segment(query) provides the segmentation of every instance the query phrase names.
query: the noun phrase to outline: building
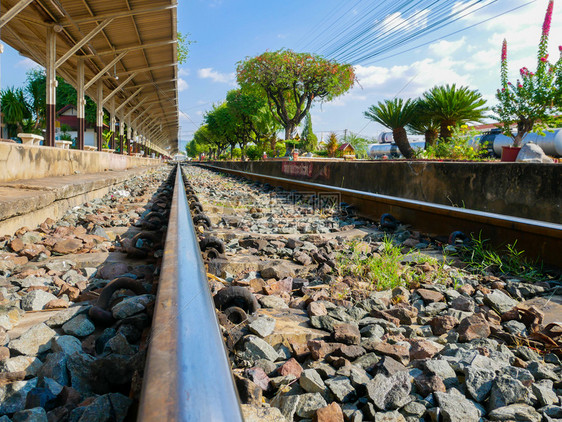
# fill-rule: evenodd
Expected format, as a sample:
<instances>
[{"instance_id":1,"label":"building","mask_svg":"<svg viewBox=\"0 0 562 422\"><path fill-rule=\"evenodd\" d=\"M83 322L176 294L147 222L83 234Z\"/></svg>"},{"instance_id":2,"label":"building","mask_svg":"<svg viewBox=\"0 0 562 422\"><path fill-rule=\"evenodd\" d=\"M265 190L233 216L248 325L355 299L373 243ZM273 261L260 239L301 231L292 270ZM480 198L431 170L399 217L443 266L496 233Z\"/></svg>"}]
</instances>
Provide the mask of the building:
<instances>
[{"instance_id":1,"label":"building","mask_svg":"<svg viewBox=\"0 0 562 422\"><path fill-rule=\"evenodd\" d=\"M66 132L73 140L77 138L78 134L78 127L77 108L72 105L66 105L56 112L55 132L55 138L60 140L60 135L64 132L60 129L65 125L71 129L66 131ZM95 126L87 121L84 134L84 145L95 146L96 144L96 139ZM104 129L108 129L108 126L104 125Z\"/></svg>"}]
</instances>

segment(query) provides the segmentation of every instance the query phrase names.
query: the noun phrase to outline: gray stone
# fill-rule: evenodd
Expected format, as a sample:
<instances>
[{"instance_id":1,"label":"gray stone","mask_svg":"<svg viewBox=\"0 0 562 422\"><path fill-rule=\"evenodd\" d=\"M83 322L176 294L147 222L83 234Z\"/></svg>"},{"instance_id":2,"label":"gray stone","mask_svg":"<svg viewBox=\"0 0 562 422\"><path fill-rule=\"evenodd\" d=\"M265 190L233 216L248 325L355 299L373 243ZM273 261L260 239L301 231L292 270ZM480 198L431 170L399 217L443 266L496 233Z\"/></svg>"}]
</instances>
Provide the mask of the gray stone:
<instances>
[{"instance_id":1,"label":"gray stone","mask_svg":"<svg viewBox=\"0 0 562 422\"><path fill-rule=\"evenodd\" d=\"M482 413L476 405L471 401L465 398L462 394L438 392L435 392L434 395L443 415L443 420L447 422L455 422L478 421Z\"/></svg>"},{"instance_id":2,"label":"gray stone","mask_svg":"<svg viewBox=\"0 0 562 422\"><path fill-rule=\"evenodd\" d=\"M13 282L23 288L26 288L38 286L50 286L53 284L53 280L47 277L33 276L28 276L22 279L13 279Z\"/></svg>"},{"instance_id":3,"label":"gray stone","mask_svg":"<svg viewBox=\"0 0 562 422\"><path fill-rule=\"evenodd\" d=\"M516 162L529 163L553 163L554 161L544 153L543 149L538 145L532 142L528 142L522 146L516 158Z\"/></svg>"},{"instance_id":4,"label":"gray stone","mask_svg":"<svg viewBox=\"0 0 562 422\"><path fill-rule=\"evenodd\" d=\"M529 390L518 380L504 375L500 375L494 380L490 394L489 405L488 403L489 410L492 410L512 404L517 403L525 403L529 402L530 398Z\"/></svg>"},{"instance_id":5,"label":"gray stone","mask_svg":"<svg viewBox=\"0 0 562 422\"><path fill-rule=\"evenodd\" d=\"M502 375L519 380L524 386L529 387L535 380L531 372L526 369L512 366L507 366L502 368L498 371L498 375Z\"/></svg>"},{"instance_id":6,"label":"gray stone","mask_svg":"<svg viewBox=\"0 0 562 422\"><path fill-rule=\"evenodd\" d=\"M553 381L544 379L538 382L532 384L532 392L537 398L539 402L540 406L546 406L558 404L559 400L557 395L553 389Z\"/></svg>"},{"instance_id":7,"label":"gray stone","mask_svg":"<svg viewBox=\"0 0 562 422\"><path fill-rule=\"evenodd\" d=\"M58 352L47 355L45 362L38 372L39 376L48 378L52 379L61 385L69 385L69 377L67 367L68 355L62 352Z\"/></svg>"},{"instance_id":8,"label":"gray stone","mask_svg":"<svg viewBox=\"0 0 562 422\"><path fill-rule=\"evenodd\" d=\"M296 413L299 417L304 418L312 418L318 409L319 409L324 407L328 405L323 397L320 393L308 393L300 395L300 398Z\"/></svg>"},{"instance_id":9,"label":"gray stone","mask_svg":"<svg viewBox=\"0 0 562 422\"><path fill-rule=\"evenodd\" d=\"M270 295L266 296L262 296L259 300L259 302L264 308L281 309L285 309L289 308L289 307L285 301L279 296L275 295Z\"/></svg>"},{"instance_id":10,"label":"gray stone","mask_svg":"<svg viewBox=\"0 0 562 422\"><path fill-rule=\"evenodd\" d=\"M75 270L68 270L62 277L62 279L66 282L71 285L74 285L79 282L89 280L80 273Z\"/></svg>"},{"instance_id":11,"label":"gray stone","mask_svg":"<svg viewBox=\"0 0 562 422\"><path fill-rule=\"evenodd\" d=\"M503 326L506 331L512 334L520 336L527 336L527 330L525 324L522 323L518 321L512 320L511 320L504 323Z\"/></svg>"},{"instance_id":12,"label":"gray stone","mask_svg":"<svg viewBox=\"0 0 562 422\"><path fill-rule=\"evenodd\" d=\"M259 407L252 405L246 404L242 404L241 407L243 418L245 422L287 422L287 419L283 415L280 410L275 407Z\"/></svg>"},{"instance_id":13,"label":"gray stone","mask_svg":"<svg viewBox=\"0 0 562 422\"><path fill-rule=\"evenodd\" d=\"M62 352L68 355L70 355L76 352L82 352L82 346L80 340L73 336L69 335L65 335L54 338L52 342L52 350L55 352Z\"/></svg>"},{"instance_id":14,"label":"gray stone","mask_svg":"<svg viewBox=\"0 0 562 422\"><path fill-rule=\"evenodd\" d=\"M377 338L379 339L383 337L385 333L385 331L383 327L377 324L370 324L360 329L360 332L362 337L371 338Z\"/></svg>"},{"instance_id":15,"label":"gray stone","mask_svg":"<svg viewBox=\"0 0 562 422\"><path fill-rule=\"evenodd\" d=\"M244 347L240 355L246 360L255 361L259 359L266 359L274 362L279 356L277 352L274 348L262 339L254 335L248 335L244 340Z\"/></svg>"},{"instance_id":16,"label":"gray stone","mask_svg":"<svg viewBox=\"0 0 562 422\"><path fill-rule=\"evenodd\" d=\"M510 310L514 307L519 303L504 293L500 290L494 290L494 291L484 296L484 303L491 308L497 310L501 314L505 313Z\"/></svg>"},{"instance_id":17,"label":"gray stone","mask_svg":"<svg viewBox=\"0 0 562 422\"><path fill-rule=\"evenodd\" d=\"M275 326L275 319L267 316L258 316L255 320L248 324L248 327L251 332L263 338L273 333Z\"/></svg>"},{"instance_id":18,"label":"gray stone","mask_svg":"<svg viewBox=\"0 0 562 422\"><path fill-rule=\"evenodd\" d=\"M38 378L32 378L34 379L23 381L17 381L0 387L0 414L5 414L14 413L25 409L25 405L27 394L29 391L37 386Z\"/></svg>"},{"instance_id":19,"label":"gray stone","mask_svg":"<svg viewBox=\"0 0 562 422\"><path fill-rule=\"evenodd\" d=\"M300 400L300 395L279 395L272 400L271 404L278 408L286 419L286 420L290 421L294 421L294 416L297 410Z\"/></svg>"},{"instance_id":20,"label":"gray stone","mask_svg":"<svg viewBox=\"0 0 562 422\"><path fill-rule=\"evenodd\" d=\"M7 373L25 371L27 376L35 376L42 365L42 362L37 358L33 356L22 356L24 355L10 358L0 364L1 372L9 372Z\"/></svg>"},{"instance_id":21,"label":"gray stone","mask_svg":"<svg viewBox=\"0 0 562 422\"><path fill-rule=\"evenodd\" d=\"M127 298L122 301L113 307L112 310L113 317L117 319L123 319L136 314L145 310L147 305L154 300L154 296L149 294L145 294Z\"/></svg>"},{"instance_id":22,"label":"gray stone","mask_svg":"<svg viewBox=\"0 0 562 422\"><path fill-rule=\"evenodd\" d=\"M449 388L458 384L458 380L455 371L451 366L447 360L441 359L437 359L433 360L429 360L425 361L425 366L428 371L432 374L434 374L440 377L447 388Z\"/></svg>"},{"instance_id":23,"label":"gray stone","mask_svg":"<svg viewBox=\"0 0 562 422\"><path fill-rule=\"evenodd\" d=\"M396 411L391 411L389 412L377 412L375 415L375 422L406 422L406 420L402 414L400 412Z\"/></svg>"},{"instance_id":24,"label":"gray stone","mask_svg":"<svg viewBox=\"0 0 562 422\"><path fill-rule=\"evenodd\" d=\"M130 345L125 337L122 333L118 333L107 341L104 347L104 352L111 352L116 354L125 355L131 355L135 354L137 350L134 346Z\"/></svg>"},{"instance_id":25,"label":"gray stone","mask_svg":"<svg viewBox=\"0 0 562 422\"><path fill-rule=\"evenodd\" d=\"M496 376L495 372L490 370L470 366L465 369L465 383L470 396L479 403L483 402L488 395L492 387L493 381Z\"/></svg>"},{"instance_id":26,"label":"gray stone","mask_svg":"<svg viewBox=\"0 0 562 422\"><path fill-rule=\"evenodd\" d=\"M465 312L474 312L475 308L475 304L473 299L469 297L465 296L459 296L452 300L451 304L450 304L452 308Z\"/></svg>"},{"instance_id":27,"label":"gray stone","mask_svg":"<svg viewBox=\"0 0 562 422\"><path fill-rule=\"evenodd\" d=\"M413 416L420 418L424 415L426 411L426 406L422 403L414 401L407 404L401 409L405 414Z\"/></svg>"},{"instance_id":28,"label":"gray stone","mask_svg":"<svg viewBox=\"0 0 562 422\"><path fill-rule=\"evenodd\" d=\"M539 412L549 417L558 419L562 419L562 406L550 405L549 406L545 406L539 409Z\"/></svg>"},{"instance_id":29,"label":"gray stone","mask_svg":"<svg viewBox=\"0 0 562 422\"><path fill-rule=\"evenodd\" d=\"M86 406L84 411L80 417L79 422L90 422L109 421L122 422L126 417L129 406L132 404L133 400L119 393L110 393L97 397L90 405Z\"/></svg>"},{"instance_id":30,"label":"gray stone","mask_svg":"<svg viewBox=\"0 0 562 422\"><path fill-rule=\"evenodd\" d=\"M54 315L46 321L46 325L50 327L57 327L61 326L74 317L79 314L88 312L90 305L83 306L77 305L79 306L73 306L63 310L59 311Z\"/></svg>"},{"instance_id":31,"label":"gray stone","mask_svg":"<svg viewBox=\"0 0 562 422\"><path fill-rule=\"evenodd\" d=\"M410 393L412 388L412 378L408 372L398 372L391 376L386 376L381 373L377 374L369 383L367 387L367 395L379 410L391 410L400 408L411 401Z\"/></svg>"},{"instance_id":32,"label":"gray stone","mask_svg":"<svg viewBox=\"0 0 562 422\"><path fill-rule=\"evenodd\" d=\"M312 316L310 319L310 324L315 328L333 333L335 326L340 324L342 322L328 315L322 315L320 316Z\"/></svg>"},{"instance_id":33,"label":"gray stone","mask_svg":"<svg viewBox=\"0 0 562 422\"><path fill-rule=\"evenodd\" d=\"M12 420L14 422L48 422L46 410L40 407L35 407L35 408L23 410L18 412L13 415Z\"/></svg>"},{"instance_id":34,"label":"gray stone","mask_svg":"<svg viewBox=\"0 0 562 422\"><path fill-rule=\"evenodd\" d=\"M84 314L80 314L73 318L67 322L62 326L62 330L67 334L78 337L83 337L87 336L91 334L95 331L95 325L89 320L88 316Z\"/></svg>"},{"instance_id":35,"label":"gray stone","mask_svg":"<svg viewBox=\"0 0 562 422\"><path fill-rule=\"evenodd\" d=\"M92 371L92 365L95 360L95 358L84 353L77 352L68 357L67 366L70 376L71 386L83 394L89 394L91 393L96 381L94 379Z\"/></svg>"},{"instance_id":36,"label":"gray stone","mask_svg":"<svg viewBox=\"0 0 562 422\"><path fill-rule=\"evenodd\" d=\"M351 383L354 387L362 390L366 390L368 384L372 378L364 369L354 364L352 364L349 372L349 376Z\"/></svg>"},{"instance_id":37,"label":"gray stone","mask_svg":"<svg viewBox=\"0 0 562 422\"><path fill-rule=\"evenodd\" d=\"M514 404L502 407L489 411L488 418L493 421L507 421L511 422L515 421L528 422L540 422L542 418L540 414L531 406L524 404Z\"/></svg>"},{"instance_id":38,"label":"gray stone","mask_svg":"<svg viewBox=\"0 0 562 422\"><path fill-rule=\"evenodd\" d=\"M8 347L13 350L25 355L35 355L49 350L51 347L52 338L56 335L56 332L43 323L34 326L27 330L17 339L10 341Z\"/></svg>"},{"instance_id":39,"label":"gray stone","mask_svg":"<svg viewBox=\"0 0 562 422\"><path fill-rule=\"evenodd\" d=\"M50 293L46 292L42 290L33 290L24 297L21 302L21 308L26 311L33 311L42 310L45 305L52 300L56 300L57 298L56 296Z\"/></svg>"},{"instance_id":40,"label":"gray stone","mask_svg":"<svg viewBox=\"0 0 562 422\"><path fill-rule=\"evenodd\" d=\"M528 371L533 375L536 380L549 379L555 381L557 381L561 378L550 368L554 365L547 365L537 361L532 361L527 367Z\"/></svg>"},{"instance_id":41,"label":"gray stone","mask_svg":"<svg viewBox=\"0 0 562 422\"><path fill-rule=\"evenodd\" d=\"M338 402L342 403L349 402L355 399L356 395L355 389L350 382L349 378L342 376L339 376L325 380L325 383L333 394Z\"/></svg>"},{"instance_id":42,"label":"gray stone","mask_svg":"<svg viewBox=\"0 0 562 422\"><path fill-rule=\"evenodd\" d=\"M299 379L299 384L306 392L310 393L323 392L326 388L326 387L321 377L318 372L314 369L305 369L302 373Z\"/></svg>"},{"instance_id":43,"label":"gray stone","mask_svg":"<svg viewBox=\"0 0 562 422\"><path fill-rule=\"evenodd\" d=\"M72 261L63 259L59 259L61 260L54 260L46 263L45 266L47 269L58 272L64 272L69 270L73 268L72 267L76 266L76 263Z\"/></svg>"}]
</instances>

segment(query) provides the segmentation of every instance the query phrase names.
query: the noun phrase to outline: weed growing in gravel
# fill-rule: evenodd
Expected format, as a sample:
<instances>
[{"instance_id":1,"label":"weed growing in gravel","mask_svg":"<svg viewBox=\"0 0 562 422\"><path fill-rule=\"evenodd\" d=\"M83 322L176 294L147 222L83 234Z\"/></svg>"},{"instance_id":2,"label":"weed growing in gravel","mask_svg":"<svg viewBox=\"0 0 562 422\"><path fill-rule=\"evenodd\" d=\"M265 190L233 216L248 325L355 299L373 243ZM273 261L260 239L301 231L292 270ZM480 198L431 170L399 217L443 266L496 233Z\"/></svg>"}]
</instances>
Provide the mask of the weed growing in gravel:
<instances>
[{"instance_id":1,"label":"weed growing in gravel","mask_svg":"<svg viewBox=\"0 0 562 422\"><path fill-rule=\"evenodd\" d=\"M338 270L339 275L355 277L369 283L374 290L381 290L392 289L401 285L418 285L425 282L437 282L448 277L441 264L437 264L437 260L420 254L413 261L417 264L427 263L434 266L438 269L427 274L411 266L402 264L403 256L400 246L394 244L391 237L385 237L382 244L377 253L366 253L363 242L353 241L348 243L346 250L337 256Z\"/></svg>"},{"instance_id":2,"label":"weed growing in gravel","mask_svg":"<svg viewBox=\"0 0 562 422\"><path fill-rule=\"evenodd\" d=\"M517 250L516 245L516 241L512 244L508 244L503 253L493 250L489 244L489 239L484 239L483 240L481 234L472 237L471 245L460 249L458 255L461 260L470 270L480 274L495 273L507 274L523 278L529 281L535 281L544 280L545 276L542 270L542 264L537 261L531 262L525 258L523 250Z\"/></svg>"}]
</instances>

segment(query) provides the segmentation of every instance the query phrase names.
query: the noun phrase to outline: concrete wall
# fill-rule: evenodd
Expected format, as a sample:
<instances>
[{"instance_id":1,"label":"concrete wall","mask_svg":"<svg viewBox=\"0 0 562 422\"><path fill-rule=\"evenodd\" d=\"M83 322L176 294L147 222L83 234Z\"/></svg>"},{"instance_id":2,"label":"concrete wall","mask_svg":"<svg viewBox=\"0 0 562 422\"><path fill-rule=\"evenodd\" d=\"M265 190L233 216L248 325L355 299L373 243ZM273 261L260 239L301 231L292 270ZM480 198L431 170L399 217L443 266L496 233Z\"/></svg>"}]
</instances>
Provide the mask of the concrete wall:
<instances>
[{"instance_id":1,"label":"concrete wall","mask_svg":"<svg viewBox=\"0 0 562 422\"><path fill-rule=\"evenodd\" d=\"M210 163L218 166L273 176L290 178L387 195L520 217L552 222L562 224L562 164L446 162L406 161L358 161L352 162L304 161L289 162L269 161L257 161L255 162L218 162Z\"/></svg>"},{"instance_id":2,"label":"concrete wall","mask_svg":"<svg viewBox=\"0 0 562 422\"><path fill-rule=\"evenodd\" d=\"M139 167L157 165L161 160L122 155L109 153L74 150L66 150L59 148L26 145L0 142L0 182L4 182L22 179L30 179L77 174L97 173L109 170L118 171Z\"/></svg>"}]
</instances>

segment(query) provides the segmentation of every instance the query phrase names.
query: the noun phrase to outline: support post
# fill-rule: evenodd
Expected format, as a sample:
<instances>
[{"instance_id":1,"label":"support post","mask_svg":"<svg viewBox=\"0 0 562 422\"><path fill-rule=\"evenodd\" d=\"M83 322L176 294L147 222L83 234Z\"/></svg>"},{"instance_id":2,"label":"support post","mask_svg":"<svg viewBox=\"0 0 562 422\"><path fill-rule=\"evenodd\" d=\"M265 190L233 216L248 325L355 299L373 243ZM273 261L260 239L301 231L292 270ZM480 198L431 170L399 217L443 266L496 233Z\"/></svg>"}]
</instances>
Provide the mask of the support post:
<instances>
[{"instance_id":1,"label":"support post","mask_svg":"<svg viewBox=\"0 0 562 422\"><path fill-rule=\"evenodd\" d=\"M121 118L119 120L119 146L120 154L123 155L124 153L125 142L124 139L124 129L125 123L121 114Z\"/></svg>"},{"instance_id":2,"label":"support post","mask_svg":"<svg viewBox=\"0 0 562 422\"><path fill-rule=\"evenodd\" d=\"M86 99L85 101L84 82L84 69L85 65L83 59L78 59L77 68L77 119L78 123L77 134L77 146L79 150L84 150L85 114L85 107Z\"/></svg>"},{"instance_id":3,"label":"support post","mask_svg":"<svg viewBox=\"0 0 562 422\"><path fill-rule=\"evenodd\" d=\"M103 141L103 114L104 116L103 109L103 84L101 81L97 86L97 97L96 101L97 105L96 126L97 144L98 151L102 151Z\"/></svg>"},{"instance_id":4,"label":"support post","mask_svg":"<svg viewBox=\"0 0 562 422\"><path fill-rule=\"evenodd\" d=\"M131 149L131 145L132 129L130 123L130 119L127 123L127 136L126 140L127 146L127 152L130 156L132 152Z\"/></svg>"},{"instance_id":5,"label":"support post","mask_svg":"<svg viewBox=\"0 0 562 422\"><path fill-rule=\"evenodd\" d=\"M110 103L110 121L109 128L111 135L110 142L110 146L109 144L110 149L116 149L115 138L116 123L115 110L115 99L116 98L112 97Z\"/></svg>"},{"instance_id":6,"label":"support post","mask_svg":"<svg viewBox=\"0 0 562 422\"><path fill-rule=\"evenodd\" d=\"M52 26L48 26L46 34L46 127L45 146L55 146L55 127L56 105L56 87L57 83L56 76L56 69L55 65L56 59L56 34Z\"/></svg>"}]
</instances>

